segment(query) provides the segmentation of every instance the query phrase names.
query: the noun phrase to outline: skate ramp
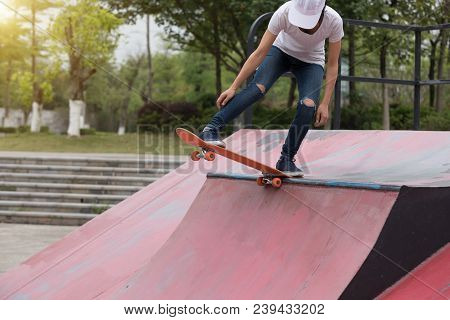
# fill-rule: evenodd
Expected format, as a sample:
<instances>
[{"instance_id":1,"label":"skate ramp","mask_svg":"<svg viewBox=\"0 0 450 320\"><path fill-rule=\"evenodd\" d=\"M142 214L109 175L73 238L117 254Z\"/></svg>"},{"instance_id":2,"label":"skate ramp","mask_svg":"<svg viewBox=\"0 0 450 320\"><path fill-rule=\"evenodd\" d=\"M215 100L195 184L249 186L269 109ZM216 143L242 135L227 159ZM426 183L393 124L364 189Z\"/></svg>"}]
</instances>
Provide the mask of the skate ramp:
<instances>
[{"instance_id":1,"label":"skate ramp","mask_svg":"<svg viewBox=\"0 0 450 320\"><path fill-rule=\"evenodd\" d=\"M444 199L450 199L450 135L445 132L320 131L310 131L297 159L306 170L306 180L312 181L314 185L303 184L299 181L285 184L281 190L257 187L251 175L256 171L219 157L215 162L188 163L137 193L0 277L0 299L74 299L119 298L147 299L151 297L165 297L171 299L179 297L232 297L345 298L344 294L373 299L450 241L442 234L403 267L400 253L405 247L397 246L391 257L380 251L393 245L393 236L403 228L402 224L388 223L397 202L400 186L420 187L414 197L425 200L421 205L428 214L420 215L404 206L402 218L410 213L412 222L426 218L449 227L448 219L440 214L441 220L433 218L436 203L445 207ZM241 130L227 140L227 147L270 165L276 164L287 131ZM371 292L365 291L364 282L370 279L379 279L383 273L377 273L376 251L401 266L401 271ZM425 189L440 190L440 198L422 198ZM205 178L208 172L220 173L229 178ZM420 237L434 237L440 230L434 228ZM408 252L411 238L400 238ZM155 279L155 286L143 287L138 281L148 284ZM249 181L235 179L238 175L247 176ZM384 270L390 271L386 263L380 263ZM182 280L184 275L192 282ZM171 278L180 280L178 285ZM196 294L193 284L199 288Z\"/></svg>"},{"instance_id":2,"label":"skate ramp","mask_svg":"<svg viewBox=\"0 0 450 320\"><path fill-rule=\"evenodd\" d=\"M387 300L435 300L450 299L450 244L448 244L430 258L425 261L413 271L378 297L378 299Z\"/></svg>"},{"instance_id":3,"label":"skate ramp","mask_svg":"<svg viewBox=\"0 0 450 320\"><path fill-rule=\"evenodd\" d=\"M178 228L167 242L146 266L114 292L100 296L101 299L336 299L351 280L371 250L396 198L396 193L392 192L310 187L300 187L296 185L284 185L282 190L256 187L254 182L243 181L239 182L223 179L208 179L195 202Z\"/></svg>"},{"instance_id":4,"label":"skate ramp","mask_svg":"<svg viewBox=\"0 0 450 320\"><path fill-rule=\"evenodd\" d=\"M129 276L147 263L149 259L162 245L177 227L205 180L205 176L196 171L189 175L181 175L173 172L128 198L99 216L10 271L0 275L0 299L92 299L116 282Z\"/></svg>"}]
</instances>

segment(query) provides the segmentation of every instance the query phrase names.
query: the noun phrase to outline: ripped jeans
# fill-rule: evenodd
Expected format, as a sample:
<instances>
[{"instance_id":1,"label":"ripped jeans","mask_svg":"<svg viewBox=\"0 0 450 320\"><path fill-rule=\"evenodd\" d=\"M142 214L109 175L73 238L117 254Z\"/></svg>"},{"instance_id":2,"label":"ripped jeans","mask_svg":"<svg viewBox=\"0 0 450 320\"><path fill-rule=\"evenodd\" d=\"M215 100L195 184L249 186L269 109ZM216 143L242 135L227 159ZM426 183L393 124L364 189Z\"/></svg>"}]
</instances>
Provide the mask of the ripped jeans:
<instances>
[{"instance_id":1,"label":"ripped jeans","mask_svg":"<svg viewBox=\"0 0 450 320\"><path fill-rule=\"evenodd\" d=\"M257 69L253 79L246 87L237 94L215 115L207 126L213 128L220 130L229 122L235 118L251 105L262 98L280 76L289 71L293 73L297 80L298 85L299 99L296 115L290 127L288 135L282 149L282 155L292 159L297 153L303 140L311 126L319 101L324 72L322 65L307 63L299 60L285 53L273 45L262 64ZM264 87L264 93L256 84Z\"/></svg>"}]
</instances>

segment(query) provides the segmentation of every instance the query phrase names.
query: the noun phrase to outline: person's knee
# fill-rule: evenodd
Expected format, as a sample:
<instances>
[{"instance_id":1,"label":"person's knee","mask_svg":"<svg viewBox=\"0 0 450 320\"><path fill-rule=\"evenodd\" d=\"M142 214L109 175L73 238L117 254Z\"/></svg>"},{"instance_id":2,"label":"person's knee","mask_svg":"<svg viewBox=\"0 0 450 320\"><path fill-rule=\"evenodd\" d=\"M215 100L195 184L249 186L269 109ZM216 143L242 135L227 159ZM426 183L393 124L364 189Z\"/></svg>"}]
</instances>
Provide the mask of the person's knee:
<instances>
[{"instance_id":1,"label":"person's knee","mask_svg":"<svg viewBox=\"0 0 450 320\"><path fill-rule=\"evenodd\" d=\"M309 98L306 98L302 100L301 103L308 107L314 108L315 106L316 108L316 103L314 102L315 101Z\"/></svg>"},{"instance_id":2,"label":"person's knee","mask_svg":"<svg viewBox=\"0 0 450 320\"><path fill-rule=\"evenodd\" d=\"M257 83L256 86L260 89L261 93L265 94L266 90L266 88L263 84Z\"/></svg>"}]
</instances>

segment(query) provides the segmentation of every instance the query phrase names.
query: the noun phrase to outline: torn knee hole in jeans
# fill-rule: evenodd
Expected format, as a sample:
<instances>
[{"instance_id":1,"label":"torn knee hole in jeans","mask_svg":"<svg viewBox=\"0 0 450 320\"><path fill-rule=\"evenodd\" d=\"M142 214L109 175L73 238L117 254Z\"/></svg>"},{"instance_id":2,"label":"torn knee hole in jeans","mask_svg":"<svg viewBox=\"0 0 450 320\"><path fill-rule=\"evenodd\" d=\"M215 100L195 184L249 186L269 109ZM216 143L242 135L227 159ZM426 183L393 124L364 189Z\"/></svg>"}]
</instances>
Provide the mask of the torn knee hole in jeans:
<instances>
[{"instance_id":1,"label":"torn knee hole in jeans","mask_svg":"<svg viewBox=\"0 0 450 320\"><path fill-rule=\"evenodd\" d=\"M256 86L260 89L261 93L265 94L266 89L264 85L257 83Z\"/></svg>"},{"instance_id":2,"label":"torn knee hole in jeans","mask_svg":"<svg viewBox=\"0 0 450 320\"><path fill-rule=\"evenodd\" d=\"M316 106L315 102L311 99L310 98L306 98L302 100L301 103L308 107L314 107Z\"/></svg>"}]
</instances>

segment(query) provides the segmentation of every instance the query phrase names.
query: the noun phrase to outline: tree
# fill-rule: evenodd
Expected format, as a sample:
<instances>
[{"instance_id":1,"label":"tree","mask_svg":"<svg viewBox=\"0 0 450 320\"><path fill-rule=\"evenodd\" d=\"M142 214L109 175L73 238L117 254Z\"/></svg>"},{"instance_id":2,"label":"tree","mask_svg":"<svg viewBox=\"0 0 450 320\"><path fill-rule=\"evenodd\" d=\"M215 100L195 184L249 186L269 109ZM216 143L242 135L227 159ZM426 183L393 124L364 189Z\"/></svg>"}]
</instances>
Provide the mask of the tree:
<instances>
[{"instance_id":1,"label":"tree","mask_svg":"<svg viewBox=\"0 0 450 320\"><path fill-rule=\"evenodd\" d=\"M31 62L32 90L32 109L31 132L39 132L41 125L41 114L43 109L44 97L43 86L45 86L48 90L48 82L43 85L42 82L44 81L42 69L38 67L38 58L42 56L43 46L43 41L42 37L38 37L36 30L37 23L39 22L38 15L41 14L47 10L53 8L60 7L61 3L59 0L15 0L16 4L18 8L24 8L28 13L22 16L25 18L25 22L31 24L30 40L31 46L30 54Z\"/></svg>"},{"instance_id":2,"label":"tree","mask_svg":"<svg viewBox=\"0 0 450 320\"><path fill-rule=\"evenodd\" d=\"M121 79L125 79L127 87L127 91L124 95L122 99L122 104L119 113L119 125L118 134L121 135L125 134L127 122L128 109L133 89L139 74L140 69L143 64L145 60L145 55L138 55L134 57L130 57L126 63L121 67L120 73Z\"/></svg>"},{"instance_id":3,"label":"tree","mask_svg":"<svg viewBox=\"0 0 450 320\"><path fill-rule=\"evenodd\" d=\"M84 97L84 92L86 88L87 82L97 71L97 66L111 59L113 51L117 44L118 36L117 29L123 21L113 14L100 6L99 2L92 0L79 0L74 4L67 4L63 9L56 19L52 27L52 32L62 41L55 43L58 52L64 52L67 56L69 65L70 85L70 102L69 100L70 113L68 133L69 136L80 136L80 127L83 128L84 124L86 105Z\"/></svg>"},{"instance_id":4,"label":"tree","mask_svg":"<svg viewBox=\"0 0 450 320\"><path fill-rule=\"evenodd\" d=\"M354 0L331 0L330 5L341 14L343 18L350 19L364 20L367 15L367 9L371 2L366 1ZM348 25L345 30L348 41L348 49L347 54L349 70L349 76L356 76L356 44L358 36L354 25ZM357 95L355 82L349 82L349 100L351 105L354 104L356 95Z\"/></svg>"},{"instance_id":5,"label":"tree","mask_svg":"<svg viewBox=\"0 0 450 320\"><path fill-rule=\"evenodd\" d=\"M401 48L402 46L407 47L406 43L412 39L405 35L402 37L394 37L392 31L385 29L364 29L364 45L371 50L378 50L379 58L379 71L381 78L387 78L388 61L389 53L389 47L395 39L396 41L396 46ZM370 20L380 21L388 23L401 23L402 16L399 2L396 0L372 0L370 4L367 8L367 18ZM389 91L388 85L383 83L382 86L383 120L383 130L390 130L390 114Z\"/></svg>"},{"instance_id":6,"label":"tree","mask_svg":"<svg viewBox=\"0 0 450 320\"><path fill-rule=\"evenodd\" d=\"M148 77L147 94L143 95L145 98L145 102L147 102L152 99L153 85L153 74L152 61L151 40L151 16L147 14L146 17L146 37L147 51L148 73Z\"/></svg>"},{"instance_id":7,"label":"tree","mask_svg":"<svg viewBox=\"0 0 450 320\"><path fill-rule=\"evenodd\" d=\"M443 24L448 22L448 17L450 13L450 0L438 0L434 1L424 0L408 0L399 2L403 17L406 23L420 25L430 25ZM428 50L429 63L428 78L434 81L437 72L437 78L442 79L443 73L445 54L448 38L446 30L444 29L438 32L434 31L428 33L422 33L423 41L425 50ZM443 111L443 97L442 86L438 86L430 85L429 103L431 107L435 106L438 111ZM427 42L429 42L429 48L427 48Z\"/></svg>"},{"instance_id":8,"label":"tree","mask_svg":"<svg viewBox=\"0 0 450 320\"><path fill-rule=\"evenodd\" d=\"M4 77L5 85L4 90L3 105L5 109L5 116L0 124L0 126L4 126L4 119L8 118L9 111L12 106L12 96L11 92L12 84L12 78L16 64L23 63L25 58L24 53L26 46L23 36L25 31L21 27L19 22L15 17L0 24L0 63L4 66L5 72L5 79Z\"/></svg>"},{"instance_id":9,"label":"tree","mask_svg":"<svg viewBox=\"0 0 450 320\"><path fill-rule=\"evenodd\" d=\"M216 93L221 92L222 84L221 66L225 66L230 71L237 73L246 59L247 36L251 23L260 15L266 12L273 11L285 1L279 0L250 0L246 1L232 0L190 0L186 1L176 0L159 1L155 0L127 0L123 1L115 0L103 0L125 17L131 19L144 14L154 14L156 23L164 28L167 39L172 40L175 48L182 49L188 47L193 48L201 52L207 52L213 56L215 60L216 82Z\"/></svg>"}]
</instances>

